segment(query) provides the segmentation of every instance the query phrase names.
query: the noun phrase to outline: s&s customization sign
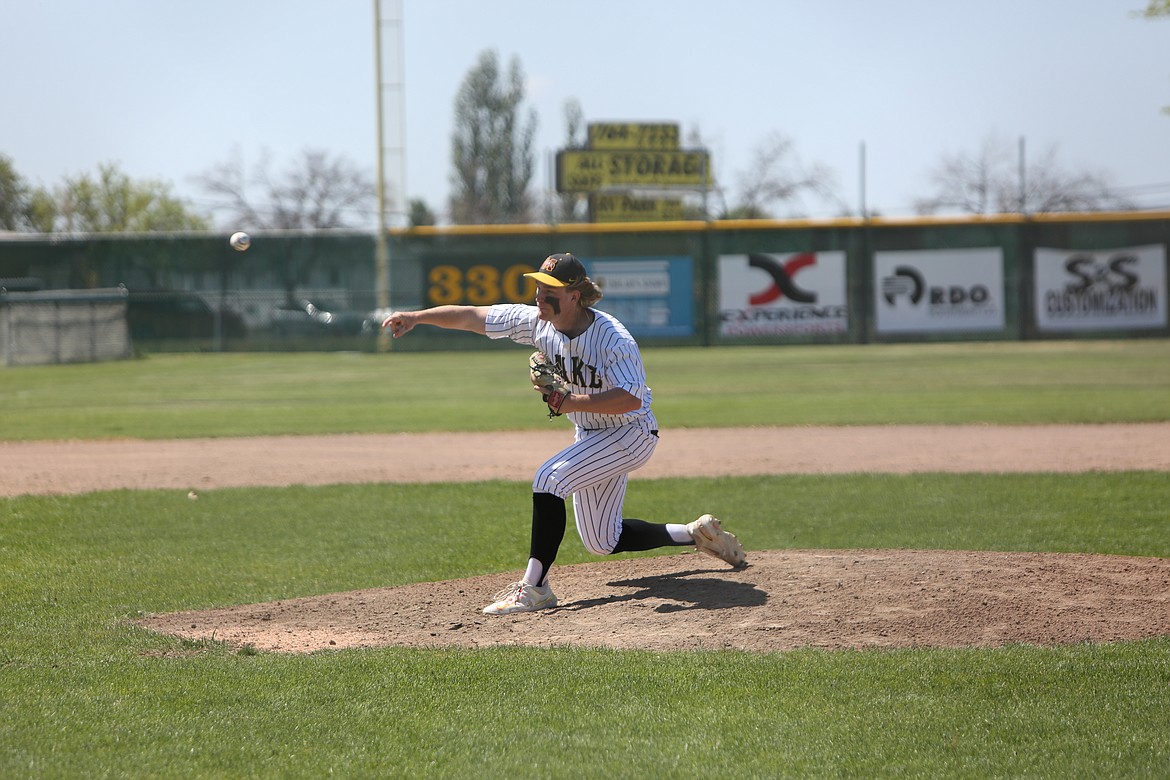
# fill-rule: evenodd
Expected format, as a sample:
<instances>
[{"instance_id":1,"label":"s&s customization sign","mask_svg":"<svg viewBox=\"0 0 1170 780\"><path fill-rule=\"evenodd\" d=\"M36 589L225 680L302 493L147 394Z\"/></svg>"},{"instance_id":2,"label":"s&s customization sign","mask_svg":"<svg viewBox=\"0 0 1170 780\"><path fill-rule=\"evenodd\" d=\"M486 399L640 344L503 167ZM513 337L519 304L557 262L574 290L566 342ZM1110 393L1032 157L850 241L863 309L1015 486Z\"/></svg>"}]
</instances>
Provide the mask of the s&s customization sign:
<instances>
[{"instance_id":1,"label":"s&s customization sign","mask_svg":"<svg viewBox=\"0 0 1170 780\"><path fill-rule=\"evenodd\" d=\"M1166 260L1166 250L1164 244L1139 247L1097 251L1080 251L1040 248L1035 251L1034 301L1036 325L1040 331L1054 331L1165 328L1168 320Z\"/></svg>"}]
</instances>

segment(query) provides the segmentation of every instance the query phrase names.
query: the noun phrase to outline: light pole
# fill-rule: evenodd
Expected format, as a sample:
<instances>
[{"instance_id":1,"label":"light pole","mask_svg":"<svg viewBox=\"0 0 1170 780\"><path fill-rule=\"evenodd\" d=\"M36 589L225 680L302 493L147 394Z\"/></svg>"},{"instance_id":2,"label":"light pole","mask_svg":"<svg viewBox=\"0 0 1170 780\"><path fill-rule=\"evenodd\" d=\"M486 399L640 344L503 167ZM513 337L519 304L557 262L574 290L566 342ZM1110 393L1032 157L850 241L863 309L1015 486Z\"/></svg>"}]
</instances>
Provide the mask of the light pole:
<instances>
[{"instance_id":1,"label":"light pole","mask_svg":"<svg viewBox=\"0 0 1170 780\"><path fill-rule=\"evenodd\" d=\"M382 0L373 0L375 36L375 62L377 157L377 204L378 212L376 246L376 304L379 311L387 311L390 306L390 255L387 232L389 227L386 217L388 203L404 208L405 190L403 109L402 58L402 0L391 0L392 15L384 22L382 11ZM386 157L384 92L388 88L396 89L397 103L395 110L395 141L392 148L398 163L395 167L395 182L398 199L388 198L386 192ZM385 22L393 26L395 64L392 80L386 81L382 53L382 27ZM380 329L378 336L378 350L384 352L391 348L392 341L388 333Z\"/></svg>"},{"instance_id":2,"label":"light pole","mask_svg":"<svg viewBox=\"0 0 1170 780\"><path fill-rule=\"evenodd\" d=\"M384 159L383 98L382 91L382 45L380 0L374 0L376 113L377 155L377 209L376 260L376 311L385 312L389 307L389 256L387 236ZM392 342L384 328L378 330L378 352L389 351Z\"/></svg>"}]
</instances>

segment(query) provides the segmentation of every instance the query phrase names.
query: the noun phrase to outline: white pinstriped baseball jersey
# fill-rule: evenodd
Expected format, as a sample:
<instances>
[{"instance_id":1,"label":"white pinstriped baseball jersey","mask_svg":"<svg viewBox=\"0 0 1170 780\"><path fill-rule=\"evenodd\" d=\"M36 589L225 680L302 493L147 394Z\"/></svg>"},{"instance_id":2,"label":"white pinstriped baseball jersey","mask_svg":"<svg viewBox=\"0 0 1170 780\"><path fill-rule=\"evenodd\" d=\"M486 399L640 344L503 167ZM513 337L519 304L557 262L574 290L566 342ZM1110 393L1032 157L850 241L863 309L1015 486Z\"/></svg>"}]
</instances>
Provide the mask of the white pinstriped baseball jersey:
<instances>
[{"instance_id":1,"label":"white pinstriped baseball jersey","mask_svg":"<svg viewBox=\"0 0 1170 780\"><path fill-rule=\"evenodd\" d=\"M622 509L629 473L647 463L657 445L657 423L650 409L651 396L637 344L623 325L609 314L593 309L594 321L584 332L572 340L538 317L538 307L521 304L501 304L492 306L486 319L486 334L493 338L505 338L540 349L562 367L574 393L594 394L621 387L642 401L640 408L626 415L567 413L576 427L574 443L548 459L538 470L533 481L533 491L572 499L577 530L587 550L600 555L611 553L618 542L623 524Z\"/></svg>"},{"instance_id":2,"label":"white pinstriped baseball jersey","mask_svg":"<svg viewBox=\"0 0 1170 780\"><path fill-rule=\"evenodd\" d=\"M657 423L651 410L652 393L648 387L638 345L622 323L607 313L591 308L595 320L581 335L570 339L547 322L539 319L537 306L522 304L498 304L491 307L486 319L486 335L493 339L508 338L520 344L533 346L552 358L563 371L574 393L595 394L614 388L624 389L642 401L639 409L623 415L596 414L570 412L567 416L579 429L592 430L635 424L647 430L657 429Z\"/></svg>"}]
</instances>

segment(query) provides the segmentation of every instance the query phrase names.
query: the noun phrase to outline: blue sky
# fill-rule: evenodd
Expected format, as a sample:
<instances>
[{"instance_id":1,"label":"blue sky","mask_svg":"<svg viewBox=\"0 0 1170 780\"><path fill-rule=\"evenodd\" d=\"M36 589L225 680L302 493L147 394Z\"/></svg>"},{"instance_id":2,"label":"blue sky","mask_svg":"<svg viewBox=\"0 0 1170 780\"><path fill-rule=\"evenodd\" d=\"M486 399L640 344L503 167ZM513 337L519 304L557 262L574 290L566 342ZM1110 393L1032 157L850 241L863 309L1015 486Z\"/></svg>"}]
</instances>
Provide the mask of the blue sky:
<instances>
[{"instance_id":1,"label":"blue sky","mask_svg":"<svg viewBox=\"0 0 1170 780\"><path fill-rule=\"evenodd\" d=\"M587 121L677 122L685 135L697 131L709 146L717 179L731 189L761 144L776 131L793 140L799 161L833 169L840 197L855 210L860 197L859 147L866 145L866 205L888 215L909 215L915 199L929 192L931 171L946 154L973 153L991 136L1015 147L1022 136L1033 160L1052 148L1062 168L1102 173L1143 207L1170 208L1170 69L1170 20L1146 21L1133 16L1145 0L988 0L984 2L759 0L601 0L573 4L534 0L402 0L405 191L442 213L448 192L454 94L483 51L494 48L504 63L518 57L527 78L527 104L539 115L537 187L550 187L548 160L565 139L564 102L579 100ZM374 171L376 155L373 7L371 0L202 0L196 4L145 0L4 0L0 13L3 26L0 150L32 184L50 185L113 160L135 178L162 179L199 206L204 196L192 178L235 155L251 166L268 153L276 172L305 149L322 149ZM807 203L811 216L833 216L829 205Z\"/></svg>"}]
</instances>

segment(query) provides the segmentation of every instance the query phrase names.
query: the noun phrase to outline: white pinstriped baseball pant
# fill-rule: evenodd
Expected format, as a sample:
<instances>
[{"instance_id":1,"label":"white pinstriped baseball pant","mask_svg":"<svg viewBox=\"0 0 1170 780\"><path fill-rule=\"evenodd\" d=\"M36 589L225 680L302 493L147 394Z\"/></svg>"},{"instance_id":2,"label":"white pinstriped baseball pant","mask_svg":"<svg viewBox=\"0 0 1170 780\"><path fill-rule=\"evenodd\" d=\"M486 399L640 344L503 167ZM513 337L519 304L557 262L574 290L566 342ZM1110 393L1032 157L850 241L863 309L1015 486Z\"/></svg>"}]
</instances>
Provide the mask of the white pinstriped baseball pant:
<instances>
[{"instance_id":1,"label":"white pinstriped baseball pant","mask_svg":"<svg viewBox=\"0 0 1170 780\"><path fill-rule=\"evenodd\" d=\"M576 527L585 548L596 555L608 555L618 543L622 525L622 510L629 472L645 465L653 454L658 440L656 434L635 425L625 426L595 430L576 429L575 442L546 461L537 472L533 485L533 492L553 494L563 499L572 496Z\"/></svg>"}]
</instances>

